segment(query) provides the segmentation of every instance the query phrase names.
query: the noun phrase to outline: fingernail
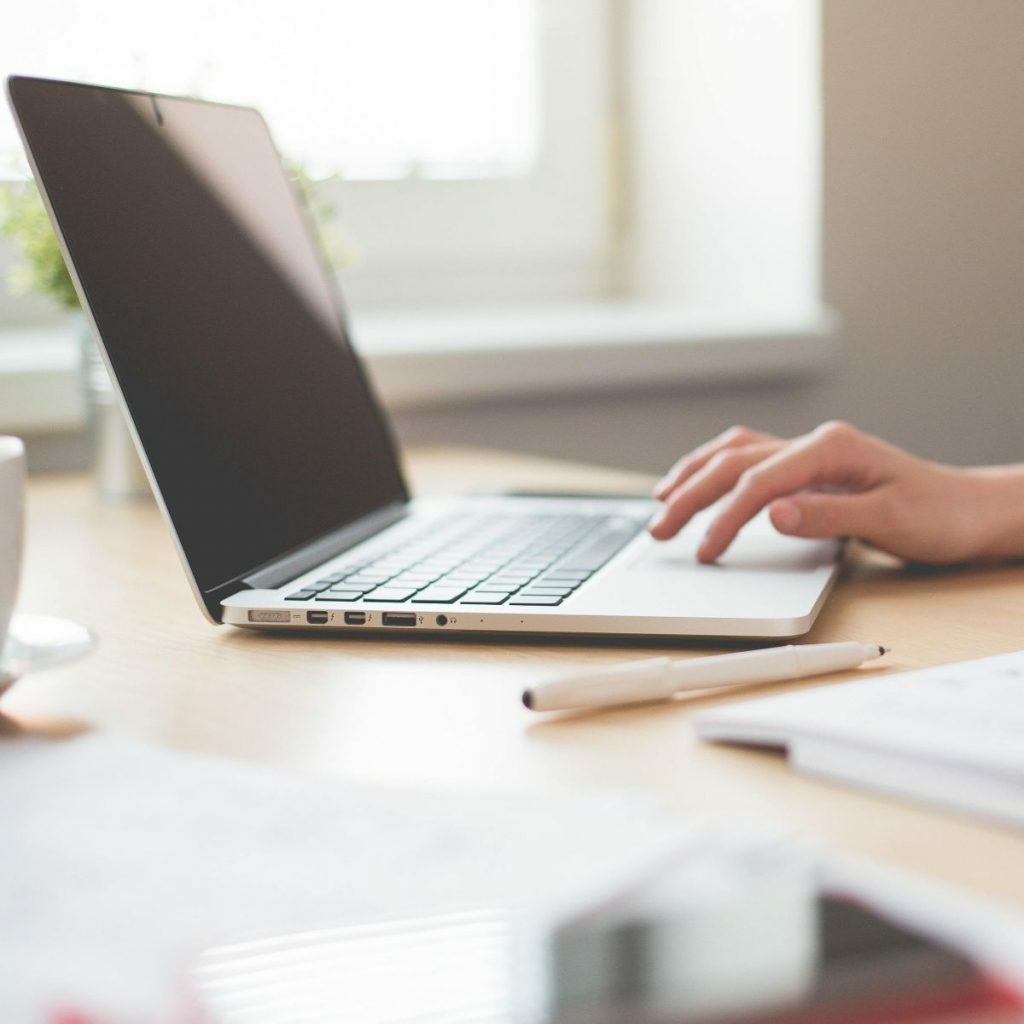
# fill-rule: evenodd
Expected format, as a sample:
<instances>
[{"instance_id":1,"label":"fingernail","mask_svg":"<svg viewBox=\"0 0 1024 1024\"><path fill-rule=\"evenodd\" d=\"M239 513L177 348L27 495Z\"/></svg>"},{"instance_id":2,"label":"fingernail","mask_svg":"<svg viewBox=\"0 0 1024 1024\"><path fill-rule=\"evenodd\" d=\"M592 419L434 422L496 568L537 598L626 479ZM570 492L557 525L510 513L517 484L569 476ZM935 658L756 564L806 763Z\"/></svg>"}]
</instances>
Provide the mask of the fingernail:
<instances>
[{"instance_id":1,"label":"fingernail","mask_svg":"<svg viewBox=\"0 0 1024 1024\"><path fill-rule=\"evenodd\" d=\"M802 517L801 511L798 505L791 501L783 499L775 503L772 508L772 518L777 528L785 532L793 532L799 528Z\"/></svg>"}]
</instances>

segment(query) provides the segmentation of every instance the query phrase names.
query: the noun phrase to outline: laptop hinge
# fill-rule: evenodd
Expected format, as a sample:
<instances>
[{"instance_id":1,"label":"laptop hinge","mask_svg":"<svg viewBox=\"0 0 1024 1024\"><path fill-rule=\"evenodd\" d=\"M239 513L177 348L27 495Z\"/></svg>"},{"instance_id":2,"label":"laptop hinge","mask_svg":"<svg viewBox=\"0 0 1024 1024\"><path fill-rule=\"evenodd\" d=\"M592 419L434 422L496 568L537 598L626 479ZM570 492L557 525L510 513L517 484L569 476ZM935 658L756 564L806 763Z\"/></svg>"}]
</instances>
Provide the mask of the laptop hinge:
<instances>
[{"instance_id":1,"label":"laptop hinge","mask_svg":"<svg viewBox=\"0 0 1024 1024\"><path fill-rule=\"evenodd\" d=\"M268 563L242 578L240 582L242 586L254 589L271 589L281 586L324 561L353 547L405 517L408 513L408 503L397 502L360 519L356 522L340 529Z\"/></svg>"}]
</instances>

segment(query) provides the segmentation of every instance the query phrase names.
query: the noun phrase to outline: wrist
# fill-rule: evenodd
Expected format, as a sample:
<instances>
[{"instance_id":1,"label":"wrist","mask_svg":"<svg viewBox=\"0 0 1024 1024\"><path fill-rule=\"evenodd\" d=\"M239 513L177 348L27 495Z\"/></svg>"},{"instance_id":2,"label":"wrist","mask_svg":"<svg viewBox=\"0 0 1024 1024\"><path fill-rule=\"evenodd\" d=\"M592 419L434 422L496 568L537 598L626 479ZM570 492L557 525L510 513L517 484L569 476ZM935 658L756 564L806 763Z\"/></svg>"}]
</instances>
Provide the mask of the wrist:
<instances>
[{"instance_id":1,"label":"wrist","mask_svg":"<svg viewBox=\"0 0 1024 1024\"><path fill-rule=\"evenodd\" d=\"M966 471L973 483L976 494L975 512L977 525L976 558L983 560L1000 560L1024 557L1024 466L999 466L970 469Z\"/></svg>"}]
</instances>

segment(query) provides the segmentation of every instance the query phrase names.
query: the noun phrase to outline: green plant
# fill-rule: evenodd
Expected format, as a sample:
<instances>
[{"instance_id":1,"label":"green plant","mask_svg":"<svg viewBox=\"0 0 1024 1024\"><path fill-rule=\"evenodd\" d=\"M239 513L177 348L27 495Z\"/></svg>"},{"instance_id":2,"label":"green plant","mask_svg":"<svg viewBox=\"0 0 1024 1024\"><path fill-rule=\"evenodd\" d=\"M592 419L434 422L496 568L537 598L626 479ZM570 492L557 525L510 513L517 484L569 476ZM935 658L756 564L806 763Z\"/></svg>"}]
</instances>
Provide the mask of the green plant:
<instances>
[{"instance_id":1,"label":"green plant","mask_svg":"<svg viewBox=\"0 0 1024 1024\"><path fill-rule=\"evenodd\" d=\"M358 262L358 251L344 229L343 223L335 205L327 198L324 186L337 181L337 174L322 179L312 177L303 161L285 159L284 164L286 172L301 197L313 223L329 265L337 269L351 267Z\"/></svg>"},{"instance_id":2,"label":"green plant","mask_svg":"<svg viewBox=\"0 0 1024 1024\"><path fill-rule=\"evenodd\" d=\"M0 234L12 242L19 259L10 269L8 283L12 291L19 293L35 292L48 296L65 309L78 309L78 299L56 238L34 182L28 181L0 182Z\"/></svg>"},{"instance_id":3,"label":"green plant","mask_svg":"<svg viewBox=\"0 0 1024 1024\"><path fill-rule=\"evenodd\" d=\"M67 310L78 309L79 302L55 235L34 181L0 181L0 235L12 242L18 258L9 271L8 284L13 292L22 294L32 292L45 295ZM301 162L286 162L286 170L303 197L319 235L330 264L338 269L355 263L355 250L342 230L335 207L325 198L319 182L310 178Z\"/></svg>"}]
</instances>

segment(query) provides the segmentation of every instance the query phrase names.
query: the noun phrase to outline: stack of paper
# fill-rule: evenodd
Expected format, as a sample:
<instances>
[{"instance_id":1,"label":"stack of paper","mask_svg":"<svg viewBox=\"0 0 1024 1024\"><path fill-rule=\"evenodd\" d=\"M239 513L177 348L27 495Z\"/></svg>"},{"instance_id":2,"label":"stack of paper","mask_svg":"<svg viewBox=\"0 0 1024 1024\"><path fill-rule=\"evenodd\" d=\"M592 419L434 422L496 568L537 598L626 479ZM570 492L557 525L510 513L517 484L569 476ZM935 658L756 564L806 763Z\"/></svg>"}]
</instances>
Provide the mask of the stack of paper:
<instances>
[{"instance_id":1,"label":"stack of paper","mask_svg":"<svg viewBox=\"0 0 1024 1024\"><path fill-rule=\"evenodd\" d=\"M793 766L800 770L1024 826L1024 651L942 667L811 689L712 709L697 716L696 731L707 740L786 747Z\"/></svg>"}]
</instances>

